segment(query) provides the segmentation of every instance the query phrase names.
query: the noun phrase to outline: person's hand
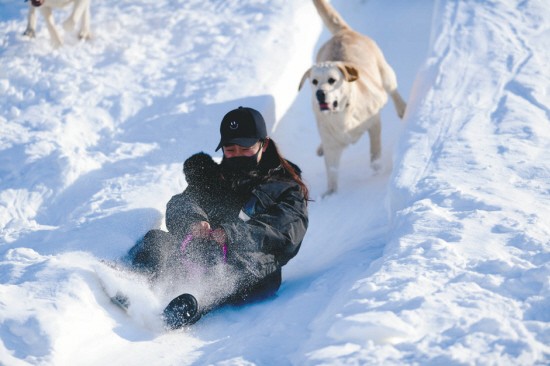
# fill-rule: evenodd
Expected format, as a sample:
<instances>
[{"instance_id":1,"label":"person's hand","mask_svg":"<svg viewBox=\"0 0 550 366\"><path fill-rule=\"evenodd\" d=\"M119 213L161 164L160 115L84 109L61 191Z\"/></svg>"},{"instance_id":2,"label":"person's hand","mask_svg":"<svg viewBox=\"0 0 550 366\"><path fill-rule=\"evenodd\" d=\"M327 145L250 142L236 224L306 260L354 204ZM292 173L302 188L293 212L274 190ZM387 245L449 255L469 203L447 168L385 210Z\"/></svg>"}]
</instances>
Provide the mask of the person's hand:
<instances>
[{"instance_id":1,"label":"person's hand","mask_svg":"<svg viewBox=\"0 0 550 366\"><path fill-rule=\"evenodd\" d=\"M218 244L222 246L225 245L226 241L227 241L227 237L224 230L221 228L216 228L218 229L211 230L210 235L211 239L215 241Z\"/></svg>"},{"instance_id":2,"label":"person's hand","mask_svg":"<svg viewBox=\"0 0 550 366\"><path fill-rule=\"evenodd\" d=\"M193 223L190 228L191 234L192 234L194 238L207 238L210 236L211 228L210 224L208 222L204 221L200 221L200 222Z\"/></svg>"},{"instance_id":3,"label":"person's hand","mask_svg":"<svg viewBox=\"0 0 550 366\"><path fill-rule=\"evenodd\" d=\"M223 246L227 242L227 237L224 230L221 228L219 228L212 230L210 224L205 221L201 221L192 224L190 228L192 234L194 238L208 239L212 239L214 241L218 244Z\"/></svg>"}]
</instances>

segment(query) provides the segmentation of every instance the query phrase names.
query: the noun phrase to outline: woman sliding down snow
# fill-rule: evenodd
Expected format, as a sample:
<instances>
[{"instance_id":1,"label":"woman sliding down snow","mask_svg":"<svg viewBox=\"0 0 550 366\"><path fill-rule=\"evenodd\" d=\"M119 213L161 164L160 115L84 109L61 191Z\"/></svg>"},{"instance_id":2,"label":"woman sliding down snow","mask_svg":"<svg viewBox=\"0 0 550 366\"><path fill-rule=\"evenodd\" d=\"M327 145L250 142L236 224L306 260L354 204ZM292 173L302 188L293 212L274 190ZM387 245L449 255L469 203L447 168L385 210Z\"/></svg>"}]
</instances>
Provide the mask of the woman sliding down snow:
<instances>
[{"instance_id":1,"label":"woman sliding down snow","mask_svg":"<svg viewBox=\"0 0 550 366\"><path fill-rule=\"evenodd\" d=\"M129 252L132 265L146 272L154 279L177 276L178 281L194 281L205 283L212 287L214 298L198 306L195 297L189 294L180 295L171 302L164 311L164 320L171 329L196 322L205 312L224 304L240 304L269 297L276 293L281 284L281 267L297 254L308 226L307 202L308 190L301 178L299 168L281 156L274 142L267 135L265 121L259 112L251 108L240 107L225 114L220 127L221 139L216 151L223 148L223 158L221 164L214 162L210 156L203 153L195 154L184 162L184 171L188 185L183 193L173 196L167 204L166 225L169 231L151 230Z\"/></svg>"}]
</instances>

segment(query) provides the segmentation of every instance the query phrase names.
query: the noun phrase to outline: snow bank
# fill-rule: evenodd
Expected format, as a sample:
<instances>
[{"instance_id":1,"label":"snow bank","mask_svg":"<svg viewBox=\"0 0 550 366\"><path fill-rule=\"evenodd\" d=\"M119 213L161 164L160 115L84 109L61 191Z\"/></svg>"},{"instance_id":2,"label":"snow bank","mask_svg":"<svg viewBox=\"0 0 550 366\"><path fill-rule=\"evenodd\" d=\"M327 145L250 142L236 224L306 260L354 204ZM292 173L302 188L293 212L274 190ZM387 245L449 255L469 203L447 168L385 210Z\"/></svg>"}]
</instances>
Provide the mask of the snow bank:
<instances>
[{"instance_id":1,"label":"snow bank","mask_svg":"<svg viewBox=\"0 0 550 366\"><path fill-rule=\"evenodd\" d=\"M548 356L548 306L549 288L550 228L546 219L549 213L548 199L550 170L547 163L550 153L548 74L542 72L550 60L548 44L550 28L546 21L550 14L541 2L441 2L437 9L432 53L415 86L419 89L408 119L409 126L400 143L390 194L391 210L394 214L391 237L384 254L384 263L361 294L385 309L394 307L401 318L419 332L408 341L416 343L423 356L415 355L417 359L436 359L440 362L474 362L484 364L533 364ZM388 288L392 282L391 291L379 292L379 288Z\"/></svg>"}]
</instances>

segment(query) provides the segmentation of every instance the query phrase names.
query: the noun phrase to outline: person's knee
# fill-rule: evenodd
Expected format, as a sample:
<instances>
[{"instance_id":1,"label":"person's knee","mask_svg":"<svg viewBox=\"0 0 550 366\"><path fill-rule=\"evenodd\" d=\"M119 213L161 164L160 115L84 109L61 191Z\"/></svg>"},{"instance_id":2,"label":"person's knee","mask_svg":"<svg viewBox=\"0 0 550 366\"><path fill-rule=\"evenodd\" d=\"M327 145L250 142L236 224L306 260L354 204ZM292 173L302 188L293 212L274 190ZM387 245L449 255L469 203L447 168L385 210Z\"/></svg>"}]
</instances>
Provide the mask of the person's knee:
<instances>
[{"instance_id":1,"label":"person's knee","mask_svg":"<svg viewBox=\"0 0 550 366\"><path fill-rule=\"evenodd\" d=\"M159 269L177 244L177 241L170 233L155 229L147 232L141 241L137 243L135 247L131 249L131 256L132 265L143 269L147 269L155 271Z\"/></svg>"},{"instance_id":2,"label":"person's knee","mask_svg":"<svg viewBox=\"0 0 550 366\"><path fill-rule=\"evenodd\" d=\"M282 283L282 278L281 271L279 268L278 270L268 275L259 281L244 287L231 301L235 305L241 305L246 303L264 300L275 295Z\"/></svg>"}]
</instances>

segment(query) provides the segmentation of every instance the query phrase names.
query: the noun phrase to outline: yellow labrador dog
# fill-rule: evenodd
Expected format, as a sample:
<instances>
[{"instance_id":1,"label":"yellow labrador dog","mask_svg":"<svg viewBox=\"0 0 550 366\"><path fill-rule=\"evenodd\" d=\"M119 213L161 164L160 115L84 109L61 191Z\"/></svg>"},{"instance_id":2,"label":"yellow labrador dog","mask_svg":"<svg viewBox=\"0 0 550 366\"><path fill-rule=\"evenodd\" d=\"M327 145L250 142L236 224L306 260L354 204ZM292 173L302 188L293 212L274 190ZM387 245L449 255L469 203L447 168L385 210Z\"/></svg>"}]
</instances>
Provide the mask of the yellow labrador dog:
<instances>
[{"instance_id":1,"label":"yellow labrador dog","mask_svg":"<svg viewBox=\"0 0 550 366\"><path fill-rule=\"evenodd\" d=\"M59 47L64 43L55 25L52 10L55 8L61 8L73 3L73 9L71 15L64 21L63 26L66 31L73 31L77 23L81 20L81 28L79 34L79 39L88 39L91 37L90 28L90 0L30 0L29 5L28 21L27 28L23 34L32 38L35 37L36 25L37 21L36 16L36 10L39 9L45 19L52 43L55 48Z\"/></svg>"},{"instance_id":2,"label":"yellow labrador dog","mask_svg":"<svg viewBox=\"0 0 550 366\"><path fill-rule=\"evenodd\" d=\"M316 64L305 72L299 86L299 91L307 79L311 81L313 108L322 142L316 153L320 156L324 155L328 182L328 189L324 196L337 191L338 170L342 152L348 145L356 142L368 130L370 141L370 158L372 169L378 170L381 151L381 128L380 113L388 98L388 93L392 98L399 117L403 118L407 106L397 90L397 81L394 71L386 61L380 49L373 40L353 30L334 9L324 0L312 0L324 23L333 35L319 50L316 59Z\"/></svg>"}]
</instances>

